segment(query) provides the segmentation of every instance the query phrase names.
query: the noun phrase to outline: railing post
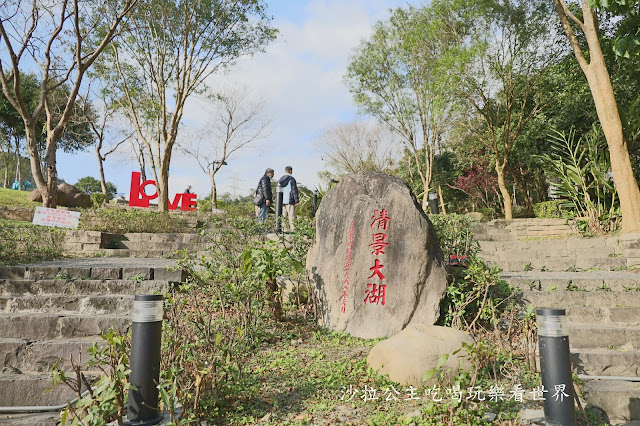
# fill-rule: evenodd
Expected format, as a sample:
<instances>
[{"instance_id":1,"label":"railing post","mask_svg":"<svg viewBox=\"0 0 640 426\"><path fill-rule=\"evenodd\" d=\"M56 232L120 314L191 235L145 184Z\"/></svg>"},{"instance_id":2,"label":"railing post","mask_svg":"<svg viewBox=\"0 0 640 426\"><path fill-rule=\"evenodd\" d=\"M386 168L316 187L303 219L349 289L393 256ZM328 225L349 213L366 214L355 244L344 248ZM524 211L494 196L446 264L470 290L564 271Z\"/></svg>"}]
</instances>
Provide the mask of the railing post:
<instances>
[{"instance_id":1,"label":"railing post","mask_svg":"<svg viewBox=\"0 0 640 426\"><path fill-rule=\"evenodd\" d=\"M134 302L132 324L132 339L130 365L131 369L130 378L131 387L129 391L127 418L126 425L154 425L162 421L163 417L158 408L159 392L157 388L159 380L163 310L163 295L134 295Z\"/></svg>"}]
</instances>

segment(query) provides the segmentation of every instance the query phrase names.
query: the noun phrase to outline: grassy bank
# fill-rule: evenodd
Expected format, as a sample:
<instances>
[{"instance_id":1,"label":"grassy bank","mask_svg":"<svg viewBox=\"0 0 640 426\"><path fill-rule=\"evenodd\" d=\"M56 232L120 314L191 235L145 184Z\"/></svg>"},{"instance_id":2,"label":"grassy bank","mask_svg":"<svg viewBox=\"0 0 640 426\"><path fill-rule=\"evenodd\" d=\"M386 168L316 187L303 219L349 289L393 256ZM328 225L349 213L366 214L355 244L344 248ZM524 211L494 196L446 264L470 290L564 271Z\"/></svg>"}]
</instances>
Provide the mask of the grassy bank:
<instances>
[{"instance_id":1,"label":"grassy bank","mask_svg":"<svg viewBox=\"0 0 640 426\"><path fill-rule=\"evenodd\" d=\"M11 207L22 207L31 208L42 205L40 203L34 202L27 200L30 193L29 191L22 191L14 190L10 189L0 188L0 206Z\"/></svg>"}]
</instances>

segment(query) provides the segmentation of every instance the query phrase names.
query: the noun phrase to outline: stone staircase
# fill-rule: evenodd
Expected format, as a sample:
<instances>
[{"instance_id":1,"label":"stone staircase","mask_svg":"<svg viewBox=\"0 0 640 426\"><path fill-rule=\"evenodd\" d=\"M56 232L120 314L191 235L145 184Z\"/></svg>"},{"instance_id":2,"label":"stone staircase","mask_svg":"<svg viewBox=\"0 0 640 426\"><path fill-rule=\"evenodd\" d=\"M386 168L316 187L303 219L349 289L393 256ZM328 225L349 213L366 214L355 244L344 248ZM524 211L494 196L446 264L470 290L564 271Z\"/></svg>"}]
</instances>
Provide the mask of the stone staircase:
<instances>
[{"instance_id":1,"label":"stone staircase","mask_svg":"<svg viewBox=\"0 0 640 426\"><path fill-rule=\"evenodd\" d=\"M51 385L50 371L55 363L69 369L72 354L75 362L85 365L88 359L85 350L97 340L101 332L111 327L124 331L129 328L134 294L166 292L172 283L182 281L185 273L168 271L165 266L171 263L165 259L76 259L68 261L50 262L41 265L0 267L0 368L0 407L63 404L73 397L71 390L62 385L47 393ZM12 417L0 416L0 423L13 424Z\"/></svg>"},{"instance_id":2,"label":"stone staircase","mask_svg":"<svg viewBox=\"0 0 640 426\"><path fill-rule=\"evenodd\" d=\"M563 220L517 219L512 221L500 220L479 225L474 233L480 244L480 256L503 269L502 277L520 291L519 296L525 304L531 304L537 307L553 307L566 308L573 369L576 374L594 376L639 377L640 363L640 274L632 269L639 264L637 256L640 245L640 234L609 238L579 238ZM585 380L583 389L586 402L604 410L612 424L640 420L640 382L620 380Z\"/></svg>"}]
</instances>

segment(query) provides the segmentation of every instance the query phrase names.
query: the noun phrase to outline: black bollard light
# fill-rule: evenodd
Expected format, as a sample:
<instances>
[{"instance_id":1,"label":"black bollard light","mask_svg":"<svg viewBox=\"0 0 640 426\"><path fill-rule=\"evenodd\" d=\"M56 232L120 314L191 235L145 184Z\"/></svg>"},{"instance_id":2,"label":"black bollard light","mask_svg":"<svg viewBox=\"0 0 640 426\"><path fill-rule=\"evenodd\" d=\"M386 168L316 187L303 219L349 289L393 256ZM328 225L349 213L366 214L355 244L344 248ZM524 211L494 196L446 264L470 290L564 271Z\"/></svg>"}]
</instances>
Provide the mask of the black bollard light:
<instances>
[{"instance_id":1,"label":"black bollard light","mask_svg":"<svg viewBox=\"0 0 640 426\"><path fill-rule=\"evenodd\" d=\"M126 425L155 425L162 421L163 417L158 408L159 393L157 386L159 381L160 365L161 341L163 313L163 295L134 295L134 302L132 324L132 337L130 366L131 370L130 377L131 387L129 391L127 419Z\"/></svg>"},{"instance_id":2,"label":"black bollard light","mask_svg":"<svg viewBox=\"0 0 640 426\"><path fill-rule=\"evenodd\" d=\"M275 233L278 234L282 232L281 225L281 221L280 219L282 215L283 203L283 186L282 188L279 183L276 188L276 203L275 212L276 228Z\"/></svg>"},{"instance_id":3,"label":"black bollard light","mask_svg":"<svg viewBox=\"0 0 640 426\"><path fill-rule=\"evenodd\" d=\"M313 193L313 210L312 215L314 218L317 210L318 193L318 191L316 188Z\"/></svg>"},{"instance_id":4,"label":"black bollard light","mask_svg":"<svg viewBox=\"0 0 640 426\"><path fill-rule=\"evenodd\" d=\"M429 206L432 214L439 214L438 200L436 199L438 198L437 193L428 193L429 202Z\"/></svg>"},{"instance_id":5,"label":"black bollard light","mask_svg":"<svg viewBox=\"0 0 640 426\"><path fill-rule=\"evenodd\" d=\"M549 308L538 308L536 312L538 330L540 365L543 388L547 391L544 402L545 424L564 426L576 426L575 398L570 359L569 341L565 309Z\"/></svg>"}]
</instances>

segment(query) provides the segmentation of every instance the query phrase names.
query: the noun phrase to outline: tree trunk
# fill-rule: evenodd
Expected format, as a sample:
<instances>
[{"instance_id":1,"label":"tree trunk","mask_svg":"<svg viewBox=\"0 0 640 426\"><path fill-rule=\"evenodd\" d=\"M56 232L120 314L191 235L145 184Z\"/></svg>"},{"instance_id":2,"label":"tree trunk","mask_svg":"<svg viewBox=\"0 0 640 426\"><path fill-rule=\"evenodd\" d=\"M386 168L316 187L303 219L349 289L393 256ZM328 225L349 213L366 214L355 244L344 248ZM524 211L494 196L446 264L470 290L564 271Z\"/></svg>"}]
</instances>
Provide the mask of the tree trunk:
<instances>
[{"instance_id":1,"label":"tree trunk","mask_svg":"<svg viewBox=\"0 0 640 426\"><path fill-rule=\"evenodd\" d=\"M597 113L599 119L608 144L614 181L619 196L622 216L622 233L640 232L640 191L634 176L626 141L624 137L623 127L614 93L606 66L600 55L592 55L592 60L589 66L590 72L586 74L593 96Z\"/></svg>"},{"instance_id":2,"label":"tree trunk","mask_svg":"<svg viewBox=\"0 0 640 426\"><path fill-rule=\"evenodd\" d=\"M208 176L210 176L210 180L212 189L212 210L218 208L217 201L217 192L215 180L215 175L216 174L212 173Z\"/></svg>"},{"instance_id":3,"label":"tree trunk","mask_svg":"<svg viewBox=\"0 0 640 426\"><path fill-rule=\"evenodd\" d=\"M58 206L58 170L56 167L56 150L54 149L47 148L47 183L45 186L47 192L42 194L42 206L54 209Z\"/></svg>"},{"instance_id":4,"label":"tree trunk","mask_svg":"<svg viewBox=\"0 0 640 426\"><path fill-rule=\"evenodd\" d=\"M270 278L266 280L269 300L274 318L277 322L278 321L282 320L282 308L276 278Z\"/></svg>"},{"instance_id":5,"label":"tree trunk","mask_svg":"<svg viewBox=\"0 0 640 426\"><path fill-rule=\"evenodd\" d=\"M443 215L447 215L447 213L442 192L441 185L438 185L438 191L441 208L441 212Z\"/></svg>"},{"instance_id":6,"label":"tree trunk","mask_svg":"<svg viewBox=\"0 0 640 426\"><path fill-rule=\"evenodd\" d=\"M3 187L6 188L10 188L9 181L9 168L10 166L8 161L7 160L5 167L4 174Z\"/></svg>"},{"instance_id":7,"label":"tree trunk","mask_svg":"<svg viewBox=\"0 0 640 426\"><path fill-rule=\"evenodd\" d=\"M168 192L168 169L169 165L168 162L162 161L160 168L160 172L157 178L157 182L156 182L158 194L158 211L168 211L168 201L169 197Z\"/></svg>"},{"instance_id":8,"label":"tree trunk","mask_svg":"<svg viewBox=\"0 0 640 426\"><path fill-rule=\"evenodd\" d=\"M99 171L101 185L102 191L104 195L108 195L104 173L103 164L104 159L101 155L100 152L102 145L102 141L100 141L96 147L96 154L98 159Z\"/></svg>"},{"instance_id":9,"label":"tree trunk","mask_svg":"<svg viewBox=\"0 0 640 426\"><path fill-rule=\"evenodd\" d=\"M14 137L14 138L16 145L16 180L18 183L18 190L21 190L21 168L20 147L20 142L18 137Z\"/></svg>"},{"instance_id":10,"label":"tree trunk","mask_svg":"<svg viewBox=\"0 0 640 426\"><path fill-rule=\"evenodd\" d=\"M428 188L426 188L425 187L424 192L422 199L422 207L424 212L427 212L428 205Z\"/></svg>"},{"instance_id":11,"label":"tree trunk","mask_svg":"<svg viewBox=\"0 0 640 426\"><path fill-rule=\"evenodd\" d=\"M499 189L501 194L503 198L504 211L505 215L505 219L513 219L512 204L512 200L505 182L504 173L505 165L500 165L497 159L495 169L497 173Z\"/></svg>"},{"instance_id":12,"label":"tree trunk","mask_svg":"<svg viewBox=\"0 0 640 426\"><path fill-rule=\"evenodd\" d=\"M39 152L37 148L37 144L35 128L35 123L31 126L25 126L26 139L30 158L30 163L32 175L37 188L42 196L43 202L43 206L48 207L47 203L44 201L50 198L49 195L48 183L43 174L43 169ZM54 171L55 169L55 157L54 159ZM55 194L58 191L54 191Z\"/></svg>"},{"instance_id":13,"label":"tree trunk","mask_svg":"<svg viewBox=\"0 0 640 426\"><path fill-rule=\"evenodd\" d=\"M617 192L619 197L622 215L622 233L640 232L640 191L634 176L619 111L602 51L599 38L599 29L596 14L587 0L581 2L584 22L582 27L588 46L590 63L585 56L562 7L567 5L561 0L554 0L555 6L579 64L588 81L599 119L609 148L612 171Z\"/></svg>"}]
</instances>

